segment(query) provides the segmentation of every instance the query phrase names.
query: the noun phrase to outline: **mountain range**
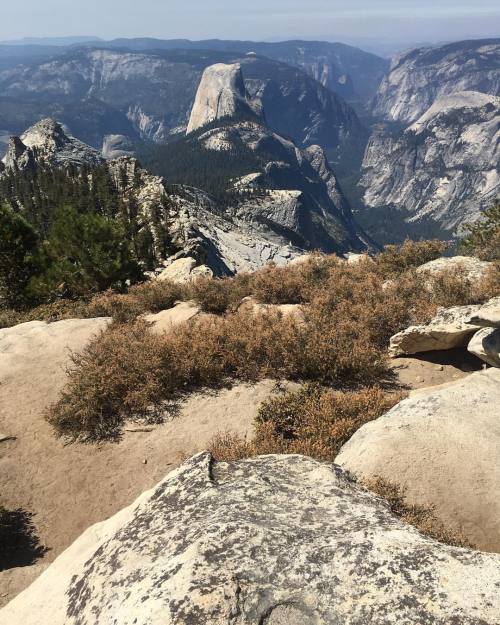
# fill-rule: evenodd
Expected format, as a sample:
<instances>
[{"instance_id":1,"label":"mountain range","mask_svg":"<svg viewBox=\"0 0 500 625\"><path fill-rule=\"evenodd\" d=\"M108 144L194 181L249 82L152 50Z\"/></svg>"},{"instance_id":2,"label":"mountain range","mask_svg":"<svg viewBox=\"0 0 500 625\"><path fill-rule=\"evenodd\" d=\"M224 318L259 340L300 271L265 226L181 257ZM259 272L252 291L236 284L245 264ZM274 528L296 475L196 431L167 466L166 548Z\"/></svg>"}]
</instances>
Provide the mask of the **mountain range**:
<instances>
[{"instance_id":1,"label":"mountain range","mask_svg":"<svg viewBox=\"0 0 500 625\"><path fill-rule=\"evenodd\" d=\"M250 175L265 177L267 187L304 191L304 171L292 182L288 172L286 184L268 179L274 163L283 162L295 172L302 169L310 146L320 146L345 204L351 204L357 221L379 242L385 243L411 236L455 237L462 224L477 218L499 195L498 100L500 93L500 39L461 42L412 50L395 57L390 67L386 60L344 44L295 41L273 43L212 40L205 41L138 39L121 39L58 46L30 45L0 46L0 152L5 152L10 135L18 135L44 117L58 120L66 131L109 157L138 155L147 169L171 183L197 187L221 201L222 186L231 187L230 179ZM222 116L209 114L198 121L195 129L218 120L219 126L207 128L211 136L186 137L198 93L212 89L218 95L217 76L212 70L218 66L238 68L231 83L220 91ZM258 126L259 149L248 151L248 131L242 132L242 124ZM290 161L286 148L278 156L277 145L293 145L300 157ZM239 154L231 164L217 145Z\"/></svg>"}]
</instances>

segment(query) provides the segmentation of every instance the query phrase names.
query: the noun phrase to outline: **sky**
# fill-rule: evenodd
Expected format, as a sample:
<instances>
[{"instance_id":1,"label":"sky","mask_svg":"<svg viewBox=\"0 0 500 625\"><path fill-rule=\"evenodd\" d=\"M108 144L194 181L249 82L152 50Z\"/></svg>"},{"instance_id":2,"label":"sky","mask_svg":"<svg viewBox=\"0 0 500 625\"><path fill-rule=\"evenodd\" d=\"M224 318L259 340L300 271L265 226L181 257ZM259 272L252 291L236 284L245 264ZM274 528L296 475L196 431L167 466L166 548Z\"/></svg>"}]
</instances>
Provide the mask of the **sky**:
<instances>
[{"instance_id":1,"label":"sky","mask_svg":"<svg viewBox=\"0 0 500 625\"><path fill-rule=\"evenodd\" d=\"M57 37L71 35L94 35L107 39L119 37L142 37L203 39L208 38L270 40L280 40L292 38L319 39L334 41L386 40L416 42L436 42L467 38L500 36L500 0L232 0L21 0L1 0L0 41L28 37Z\"/></svg>"}]
</instances>

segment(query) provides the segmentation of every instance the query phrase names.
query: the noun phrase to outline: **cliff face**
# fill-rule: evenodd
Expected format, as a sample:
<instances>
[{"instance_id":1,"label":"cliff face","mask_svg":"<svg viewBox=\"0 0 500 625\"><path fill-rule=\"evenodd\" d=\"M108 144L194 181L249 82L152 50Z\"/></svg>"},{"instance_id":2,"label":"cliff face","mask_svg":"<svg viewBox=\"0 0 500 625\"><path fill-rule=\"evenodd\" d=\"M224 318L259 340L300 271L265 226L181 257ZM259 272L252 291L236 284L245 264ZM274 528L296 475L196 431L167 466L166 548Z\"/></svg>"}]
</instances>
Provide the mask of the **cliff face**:
<instances>
[{"instance_id":1,"label":"cliff face","mask_svg":"<svg viewBox=\"0 0 500 625\"><path fill-rule=\"evenodd\" d=\"M227 80L226 91L221 84L221 94L226 94L218 104L221 113L232 113L246 108L244 91L249 89L251 80L258 80L260 91L266 95L262 100L265 116L269 112L268 124L276 124L276 131L290 135L297 143L311 143L311 126L322 129L313 139L326 148L336 148L340 141L348 141L364 131L351 107L300 69L280 62L246 55L240 56L236 52L169 50L144 53L104 49L79 49L69 51L53 59L0 72L0 119L3 128L18 132L42 117L54 117L64 122L73 133L96 147L100 147L105 136L117 134L161 143L172 135L186 131L199 83L206 68L217 65L242 66L243 78L247 84L243 86L237 70L221 79ZM232 99L235 86L241 97ZM294 106L299 106L299 113L295 113Z\"/></svg>"},{"instance_id":2,"label":"cliff face","mask_svg":"<svg viewBox=\"0 0 500 625\"><path fill-rule=\"evenodd\" d=\"M418 222L421 218L431 218L445 229L454 230L463 223L477 218L481 210L491 205L500 192L500 97L469 91L442 97L435 102L417 120L401 132L394 132L386 126L379 127L370 138L363 163L364 173L361 183L365 188L364 200L368 207L394 206L401 209L407 216L408 221Z\"/></svg>"},{"instance_id":3,"label":"cliff face","mask_svg":"<svg viewBox=\"0 0 500 625\"><path fill-rule=\"evenodd\" d=\"M256 121L230 122L226 119L224 127L190 133L186 139L207 152L208 159L212 150L231 148L232 141L244 146L254 155L256 173L235 181L231 204L223 207L213 198L201 190L179 185L167 188L162 177L151 174L141 167L136 159L127 156L106 160L95 150L67 134L60 123L45 119L26 131L20 138L12 138L1 176L33 176L39 168L67 169L69 176L80 177L83 166L91 189L97 170L101 179L104 170L120 202L120 212L115 218L124 219L139 233L143 232L152 238L153 252L158 268L178 257L190 256L200 264L207 264L217 276L256 268L272 261L282 265L307 250L344 251L364 249L366 245L361 238L339 186L322 150L317 146L301 152L290 140L285 140ZM9 198L14 206L22 212L24 206L15 198Z\"/></svg>"},{"instance_id":4,"label":"cliff face","mask_svg":"<svg viewBox=\"0 0 500 625\"><path fill-rule=\"evenodd\" d=\"M493 95L500 95L500 39L458 42L435 48L424 48L412 50L401 55L394 60L389 74L383 79L372 102L372 111L374 115L390 120L406 123L411 123L415 121L428 110L435 100L443 96L462 91L477 91Z\"/></svg>"},{"instance_id":5,"label":"cliff face","mask_svg":"<svg viewBox=\"0 0 500 625\"><path fill-rule=\"evenodd\" d=\"M250 105L244 82L240 64L215 64L205 69L199 85L187 128L187 134L216 120L241 114L253 115L253 111Z\"/></svg>"}]
</instances>

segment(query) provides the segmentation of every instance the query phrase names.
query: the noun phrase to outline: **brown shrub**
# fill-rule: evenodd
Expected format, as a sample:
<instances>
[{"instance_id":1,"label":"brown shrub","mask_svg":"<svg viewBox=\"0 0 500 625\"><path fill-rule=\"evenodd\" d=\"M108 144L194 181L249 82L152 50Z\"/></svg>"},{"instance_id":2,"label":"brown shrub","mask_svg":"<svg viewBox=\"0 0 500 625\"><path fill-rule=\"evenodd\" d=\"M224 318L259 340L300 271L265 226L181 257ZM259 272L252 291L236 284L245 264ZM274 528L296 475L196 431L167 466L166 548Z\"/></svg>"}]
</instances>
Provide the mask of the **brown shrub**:
<instances>
[{"instance_id":1,"label":"brown shrub","mask_svg":"<svg viewBox=\"0 0 500 625\"><path fill-rule=\"evenodd\" d=\"M164 399L168 398L168 364L164 360L164 352L161 338L152 333L144 322L139 321L128 325L112 325L102 332L79 354L72 354L72 365L68 371L69 380L58 401L48 412L48 419L58 435L74 440L91 441L117 437L124 421L129 417L155 418Z\"/></svg>"},{"instance_id":2,"label":"brown shrub","mask_svg":"<svg viewBox=\"0 0 500 625\"><path fill-rule=\"evenodd\" d=\"M375 258L378 269L384 277L389 278L397 276L411 268L415 268L440 257L448 247L448 243L438 240L429 240L416 242L408 239L401 245L389 245Z\"/></svg>"},{"instance_id":3,"label":"brown shrub","mask_svg":"<svg viewBox=\"0 0 500 625\"><path fill-rule=\"evenodd\" d=\"M285 267L278 267L271 265L259 270L252 274L251 283L251 292L257 300L265 304L299 304L310 301L315 291L320 288L329 275L330 268L338 265L342 262L335 256L327 256L318 254L310 257L305 262Z\"/></svg>"},{"instance_id":4,"label":"brown shrub","mask_svg":"<svg viewBox=\"0 0 500 625\"><path fill-rule=\"evenodd\" d=\"M478 548L460 533L451 529L446 527L436 516L434 508L415 504L409 504L402 488L379 477L369 480L363 481L363 485L387 501L392 512L402 520L407 523L415 527L422 533L443 543L454 546L470 548Z\"/></svg>"},{"instance_id":5,"label":"brown shrub","mask_svg":"<svg viewBox=\"0 0 500 625\"><path fill-rule=\"evenodd\" d=\"M216 314L221 314L236 308L243 298L249 295L251 289L250 284L251 281L250 274L242 274L231 278L200 278L191 283L188 288L189 298L195 301L201 308L205 312Z\"/></svg>"},{"instance_id":6,"label":"brown shrub","mask_svg":"<svg viewBox=\"0 0 500 625\"><path fill-rule=\"evenodd\" d=\"M131 287L127 294L118 294L112 291L108 291L95 295L85 308L85 316L89 317L108 316L121 323L134 320L139 316L146 313L153 313L173 307L176 302L185 296L185 288L181 285L168 281L160 281L152 280Z\"/></svg>"},{"instance_id":7,"label":"brown shrub","mask_svg":"<svg viewBox=\"0 0 500 625\"><path fill-rule=\"evenodd\" d=\"M0 329L8 328L20 323L21 316L20 316L19 312L11 309L0 309Z\"/></svg>"},{"instance_id":8,"label":"brown shrub","mask_svg":"<svg viewBox=\"0 0 500 625\"><path fill-rule=\"evenodd\" d=\"M489 269L484 277L476 287L478 301L484 302L492 298L500 296L500 261L495 261L493 265Z\"/></svg>"},{"instance_id":9,"label":"brown shrub","mask_svg":"<svg viewBox=\"0 0 500 625\"><path fill-rule=\"evenodd\" d=\"M254 440L249 441L229 432L219 434L211 441L210 450L216 460L231 461L242 458L266 454L300 454L310 456L319 460L333 461L343 444L364 424L384 414L401 399L401 395L385 392L377 387L366 388L359 391L342 392L326 389L316 385L307 385L298 390L268 400L261 405L256 423Z\"/></svg>"}]
</instances>

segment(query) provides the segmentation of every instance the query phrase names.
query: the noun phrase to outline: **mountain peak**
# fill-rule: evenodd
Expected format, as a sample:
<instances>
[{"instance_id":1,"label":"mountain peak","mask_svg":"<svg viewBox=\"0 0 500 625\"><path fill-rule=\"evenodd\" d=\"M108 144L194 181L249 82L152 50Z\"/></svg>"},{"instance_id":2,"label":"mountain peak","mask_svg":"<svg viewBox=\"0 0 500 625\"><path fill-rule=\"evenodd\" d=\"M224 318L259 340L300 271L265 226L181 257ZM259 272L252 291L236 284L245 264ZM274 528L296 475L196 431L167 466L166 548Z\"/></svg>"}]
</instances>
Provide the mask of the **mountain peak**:
<instances>
[{"instance_id":1,"label":"mountain peak","mask_svg":"<svg viewBox=\"0 0 500 625\"><path fill-rule=\"evenodd\" d=\"M20 169L25 169L35 162L45 161L51 164L62 166L72 164L79 165L88 164L97 165L103 161L98 151L70 135L58 121L47 117L33 125L19 137L11 137L7 153L3 160L7 170L16 166Z\"/></svg>"},{"instance_id":2,"label":"mountain peak","mask_svg":"<svg viewBox=\"0 0 500 625\"><path fill-rule=\"evenodd\" d=\"M245 86L240 63L231 64L217 63L206 68L200 82L192 110L187 130L188 134L216 120L226 117L231 117L239 113L254 114Z\"/></svg>"}]
</instances>

